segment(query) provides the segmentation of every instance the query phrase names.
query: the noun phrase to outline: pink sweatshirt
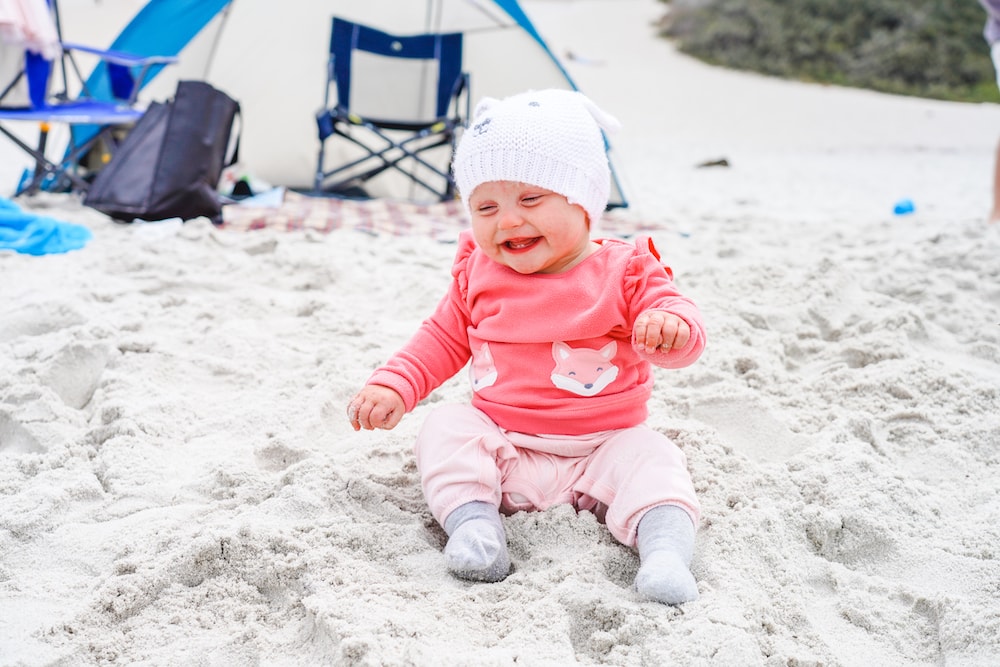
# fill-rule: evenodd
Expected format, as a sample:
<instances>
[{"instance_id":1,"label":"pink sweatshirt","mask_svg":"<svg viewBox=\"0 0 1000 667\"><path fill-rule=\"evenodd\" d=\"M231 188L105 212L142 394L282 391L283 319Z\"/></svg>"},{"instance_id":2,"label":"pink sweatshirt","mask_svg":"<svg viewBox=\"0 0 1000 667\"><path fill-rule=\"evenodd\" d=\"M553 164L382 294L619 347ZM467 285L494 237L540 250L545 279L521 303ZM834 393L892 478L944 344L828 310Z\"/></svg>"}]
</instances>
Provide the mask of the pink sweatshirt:
<instances>
[{"instance_id":1,"label":"pink sweatshirt","mask_svg":"<svg viewBox=\"0 0 1000 667\"><path fill-rule=\"evenodd\" d=\"M373 373L368 383L391 387L401 395L408 411L472 360L469 372L473 393L472 402L503 429L530 434L577 435L634 426L646 420L653 381L651 363L668 369L691 365L702 353L707 338L698 308L679 293L647 238L633 244L615 240L600 240L601 248L565 273L523 275L493 261L478 249L470 231L461 234L450 288L433 313L398 353ZM691 338L685 348L650 354L633 350L631 339L632 324L642 312L652 309L664 310L683 318L691 328Z\"/></svg>"}]
</instances>

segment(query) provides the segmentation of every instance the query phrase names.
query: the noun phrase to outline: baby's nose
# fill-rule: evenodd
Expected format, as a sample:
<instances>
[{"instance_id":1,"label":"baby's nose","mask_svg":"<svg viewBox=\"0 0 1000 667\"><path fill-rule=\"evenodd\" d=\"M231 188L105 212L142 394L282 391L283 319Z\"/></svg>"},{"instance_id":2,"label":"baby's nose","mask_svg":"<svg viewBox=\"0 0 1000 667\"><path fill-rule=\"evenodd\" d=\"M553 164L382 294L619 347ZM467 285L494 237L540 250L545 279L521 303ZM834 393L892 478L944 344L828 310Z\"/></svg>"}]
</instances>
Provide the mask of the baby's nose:
<instances>
[{"instance_id":1,"label":"baby's nose","mask_svg":"<svg viewBox=\"0 0 1000 667\"><path fill-rule=\"evenodd\" d=\"M501 214L498 223L498 227L502 229L513 229L519 226L523 223L523 219L518 214L511 212L505 212Z\"/></svg>"}]
</instances>

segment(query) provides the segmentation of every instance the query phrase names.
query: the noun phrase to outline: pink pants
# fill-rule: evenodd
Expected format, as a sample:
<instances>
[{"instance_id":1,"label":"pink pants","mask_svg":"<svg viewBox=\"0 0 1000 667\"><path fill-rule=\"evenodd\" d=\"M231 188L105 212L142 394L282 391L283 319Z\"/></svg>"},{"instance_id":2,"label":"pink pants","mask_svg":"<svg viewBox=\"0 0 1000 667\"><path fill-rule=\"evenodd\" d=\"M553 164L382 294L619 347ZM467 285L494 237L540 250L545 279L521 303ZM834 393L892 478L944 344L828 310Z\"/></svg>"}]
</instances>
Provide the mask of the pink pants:
<instances>
[{"instance_id":1,"label":"pink pants","mask_svg":"<svg viewBox=\"0 0 1000 667\"><path fill-rule=\"evenodd\" d=\"M696 527L700 510L683 452L664 435L644 425L578 436L537 436L502 430L485 413L468 405L445 405L434 410L428 417L415 443L415 454L425 496L435 518L443 525L449 513L461 505L473 501L489 502L509 515L518 511L544 510L556 504L572 504L576 509L592 511L605 523L614 537L627 546L634 546L637 526L643 514L656 505L676 505L687 511Z\"/></svg>"}]
</instances>

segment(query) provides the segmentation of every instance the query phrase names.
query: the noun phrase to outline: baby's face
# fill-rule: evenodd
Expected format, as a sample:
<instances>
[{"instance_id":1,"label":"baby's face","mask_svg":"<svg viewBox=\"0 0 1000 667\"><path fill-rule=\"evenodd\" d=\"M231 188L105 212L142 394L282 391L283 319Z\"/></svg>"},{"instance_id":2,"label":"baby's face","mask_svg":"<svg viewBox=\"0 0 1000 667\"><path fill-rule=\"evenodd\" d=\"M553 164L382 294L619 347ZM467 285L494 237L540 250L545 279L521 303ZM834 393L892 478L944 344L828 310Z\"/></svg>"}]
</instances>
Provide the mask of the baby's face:
<instances>
[{"instance_id":1,"label":"baby's face","mask_svg":"<svg viewBox=\"0 0 1000 667\"><path fill-rule=\"evenodd\" d=\"M477 245L493 260L522 274L541 273L559 273L570 269L592 253L597 246L590 241L587 216L581 206L569 204L565 197L543 188L510 181L496 181L479 184L469 198L472 228Z\"/></svg>"}]
</instances>

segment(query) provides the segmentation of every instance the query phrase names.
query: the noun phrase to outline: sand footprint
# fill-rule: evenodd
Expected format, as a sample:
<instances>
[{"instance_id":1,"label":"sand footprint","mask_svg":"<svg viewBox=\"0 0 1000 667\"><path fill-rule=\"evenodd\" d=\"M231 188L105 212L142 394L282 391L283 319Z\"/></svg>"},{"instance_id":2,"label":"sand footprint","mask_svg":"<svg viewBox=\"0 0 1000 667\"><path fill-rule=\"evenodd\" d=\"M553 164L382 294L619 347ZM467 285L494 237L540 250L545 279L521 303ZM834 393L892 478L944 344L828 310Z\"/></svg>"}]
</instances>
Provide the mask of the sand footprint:
<instances>
[{"instance_id":1,"label":"sand footprint","mask_svg":"<svg viewBox=\"0 0 1000 667\"><path fill-rule=\"evenodd\" d=\"M98 386L102 375L109 361L109 351L105 345L87 345L76 343L60 349L40 376L42 381L57 393L66 405L75 409L82 409L90 400Z\"/></svg>"},{"instance_id":2,"label":"sand footprint","mask_svg":"<svg viewBox=\"0 0 1000 667\"><path fill-rule=\"evenodd\" d=\"M46 450L37 439L12 415L5 411L0 411L0 454L17 454L40 453Z\"/></svg>"},{"instance_id":3,"label":"sand footprint","mask_svg":"<svg viewBox=\"0 0 1000 667\"><path fill-rule=\"evenodd\" d=\"M221 617L233 612L233 599L264 611L275 605L295 605L304 594L303 578L308 571L305 545L276 529L248 527L211 526L198 529L175 542L157 545L153 552L147 553L126 550L99 584L95 593L94 607L119 622L146 613L154 615L162 614L179 600L191 614L175 618L172 623L198 625L203 618Z\"/></svg>"},{"instance_id":4,"label":"sand footprint","mask_svg":"<svg viewBox=\"0 0 1000 667\"><path fill-rule=\"evenodd\" d=\"M703 399L693 403L691 410L692 417L712 425L722 438L739 453L758 463L781 463L805 451L811 444L808 438L791 430L789 426L773 415L765 405L753 395L736 398L726 396Z\"/></svg>"},{"instance_id":5,"label":"sand footprint","mask_svg":"<svg viewBox=\"0 0 1000 667\"><path fill-rule=\"evenodd\" d=\"M656 630L654 621L623 601L592 599L588 600L581 597L573 596L562 601L570 624L569 638L576 654L596 663L608 663L613 650L619 656L630 653L633 643L642 643L643 638Z\"/></svg>"},{"instance_id":6,"label":"sand footprint","mask_svg":"<svg viewBox=\"0 0 1000 667\"><path fill-rule=\"evenodd\" d=\"M307 458L311 455L308 451L290 446L277 440L269 440L266 444L259 446L253 451L257 465L262 469L271 472L280 472L297 463Z\"/></svg>"},{"instance_id":7,"label":"sand footprint","mask_svg":"<svg viewBox=\"0 0 1000 667\"><path fill-rule=\"evenodd\" d=\"M852 569L871 570L894 555L897 549L896 542L885 526L879 525L870 520L861 513L841 513L831 510L822 510L810 508L805 512L806 518L805 531L808 542L815 554L831 562L838 563Z\"/></svg>"},{"instance_id":8,"label":"sand footprint","mask_svg":"<svg viewBox=\"0 0 1000 667\"><path fill-rule=\"evenodd\" d=\"M0 323L0 341L10 341L23 336L37 336L61 330L76 325L81 324L87 320L83 315L70 305L65 303L49 303L45 304L29 303L19 305L15 303L4 316Z\"/></svg>"}]
</instances>

